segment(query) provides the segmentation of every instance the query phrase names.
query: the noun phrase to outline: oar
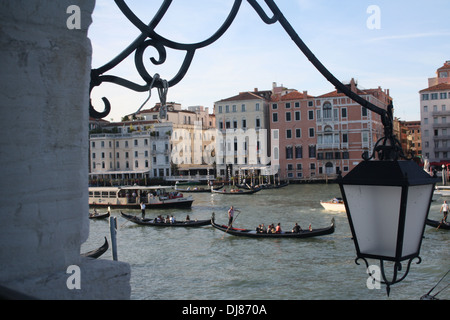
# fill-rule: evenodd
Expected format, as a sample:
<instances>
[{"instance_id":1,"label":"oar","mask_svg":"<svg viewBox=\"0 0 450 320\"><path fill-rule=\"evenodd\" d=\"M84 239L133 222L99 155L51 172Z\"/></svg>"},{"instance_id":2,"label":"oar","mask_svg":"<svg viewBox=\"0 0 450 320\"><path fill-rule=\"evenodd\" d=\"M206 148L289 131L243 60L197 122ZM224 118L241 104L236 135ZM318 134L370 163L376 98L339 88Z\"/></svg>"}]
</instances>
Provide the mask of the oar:
<instances>
[{"instance_id":1,"label":"oar","mask_svg":"<svg viewBox=\"0 0 450 320\"><path fill-rule=\"evenodd\" d=\"M127 219L119 228L119 229L123 227L124 225L130 221L130 220Z\"/></svg>"},{"instance_id":2,"label":"oar","mask_svg":"<svg viewBox=\"0 0 450 320\"><path fill-rule=\"evenodd\" d=\"M447 215L445 215L443 219L442 218L441 222L436 229L437 231L439 229L442 224L443 223L444 223L445 218L446 220Z\"/></svg>"},{"instance_id":3,"label":"oar","mask_svg":"<svg viewBox=\"0 0 450 320\"><path fill-rule=\"evenodd\" d=\"M437 283L426 295L423 296L429 296L430 294L439 284L447 275L450 271L450 268L446 273ZM432 297L434 297L442 291L448 287L448 285L443 289L441 290Z\"/></svg>"},{"instance_id":4,"label":"oar","mask_svg":"<svg viewBox=\"0 0 450 320\"><path fill-rule=\"evenodd\" d=\"M231 227L234 222L237 218L238 216L238 215L242 212L238 210L234 210L239 212L238 213L233 219L232 222L228 227L222 238L222 240L225 236L225 235Z\"/></svg>"},{"instance_id":5,"label":"oar","mask_svg":"<svg viewBox=\"0 0 450 320\"><path fill-rule=\"evenodd\" d=\"M131 220L127 219L126 220L119 228L120 229L127 223Z\"/></svg>"}]
</instances>

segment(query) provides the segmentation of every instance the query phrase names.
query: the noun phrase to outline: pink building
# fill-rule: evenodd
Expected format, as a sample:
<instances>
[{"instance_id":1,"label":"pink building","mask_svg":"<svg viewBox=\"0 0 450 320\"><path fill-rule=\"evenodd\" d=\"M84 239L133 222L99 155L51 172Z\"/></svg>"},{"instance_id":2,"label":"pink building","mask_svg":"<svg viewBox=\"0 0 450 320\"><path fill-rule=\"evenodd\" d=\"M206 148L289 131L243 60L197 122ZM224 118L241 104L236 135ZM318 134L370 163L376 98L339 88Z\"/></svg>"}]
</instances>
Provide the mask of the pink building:
<instances>
[{"instance_id":1,"label":"pink building","mask_svg":"<svg viewBox=\"0 0 450 320\"><path fill-rule=\"evenodd\" d=\"M272 149L272 165L274 170L279 169L281 179L316 179L335 178L339 171L344 175L357 165L362 159L362 153L371 154L376 141L383 136L383 127L379 116L356 103L337 90L315 97L295 91L284 94L273 95L270 107L270 121ZM380 88L363 90L358 89L356 82L352 79L348 85L354 92L385 110L390 101L389 90L384 90Z\"/></svg>"},{"instance_id":2,"label":"pink building","mask_svg":"<svg viewBox=\"0 0 450 320\"><path fill-rule=\"evenodd\" d=\"M272 164L273 172L278 172L281 179L302 179L308 177L315 176L317 172L316 161L316 137L314 133L316 129L314 103L314 97L310 96L305 92L301 93L297 91L284 91L273 95L269 106L270 112L270 122L272 157Z\"/></svg>"}]
</instances>

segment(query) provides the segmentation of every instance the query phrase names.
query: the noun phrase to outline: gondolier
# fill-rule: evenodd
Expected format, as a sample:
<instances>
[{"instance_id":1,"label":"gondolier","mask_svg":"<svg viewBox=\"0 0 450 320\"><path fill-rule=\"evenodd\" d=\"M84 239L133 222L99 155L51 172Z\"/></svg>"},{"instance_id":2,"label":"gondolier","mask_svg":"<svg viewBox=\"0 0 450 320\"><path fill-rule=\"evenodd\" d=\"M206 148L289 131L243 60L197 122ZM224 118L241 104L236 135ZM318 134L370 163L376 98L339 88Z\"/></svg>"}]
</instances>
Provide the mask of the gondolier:
<instances>
[{"instance_id":1,"label":"gondolier","mask_svg":"<svg viewBox=\"0 0 450 320\"><path fill-rule=\"evenodd\" d=\"M141 201L140 205L141 207L142 219L146 218L145 217L145 203Z\"/></svg>"},{"instance_id":2,"label":"gondolier","mask_svg":"<svg viewBox=\"0 0 450 320\"><path fill-rule=\"evenodd\" d=\"M235 211L240 212L239 210L235 210L233 206L232 205L228 211L228 216L229 220L228 222L228 226L232 226L234 215Z\"/></svg>"},{"instance_id":3,"label":"gondolier","mask_svg":"<svg viewBox=\"0 0 450 320\"><path fill-rule=\"evenodd\" d=\"M442 212L444 216L442 221L445 222L447 222L447 219L449 207L446 201L444 201L443 205L441 207L440 212Z\"/></svg>"}]
</instances>

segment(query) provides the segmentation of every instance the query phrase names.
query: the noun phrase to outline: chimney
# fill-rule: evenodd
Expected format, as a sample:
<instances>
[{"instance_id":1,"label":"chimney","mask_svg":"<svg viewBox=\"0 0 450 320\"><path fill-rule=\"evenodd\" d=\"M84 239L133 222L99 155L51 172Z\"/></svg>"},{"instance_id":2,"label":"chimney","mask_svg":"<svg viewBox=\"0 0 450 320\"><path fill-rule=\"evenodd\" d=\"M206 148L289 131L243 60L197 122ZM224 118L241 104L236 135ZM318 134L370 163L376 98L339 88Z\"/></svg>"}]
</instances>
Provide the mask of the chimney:
<instances>
[{"instance_id":1,"label":"chimney","mask_svg":"<svg viewBox=\"0 0 450 320\"><path fill-rule=\"evenodd\" d=\"M303 92L304 98L307 98L307 90L306 90L304 91Z\"/></svg>"},{"instance_id":2,"label":"chimney","mask_svg":"<svg viewBox=\"0 0 450 320\"><path fill-rule=\"evenodd\" d=\"M254 88L254 92L258 92L258 88Z\"/></svg>"}]
</instances>

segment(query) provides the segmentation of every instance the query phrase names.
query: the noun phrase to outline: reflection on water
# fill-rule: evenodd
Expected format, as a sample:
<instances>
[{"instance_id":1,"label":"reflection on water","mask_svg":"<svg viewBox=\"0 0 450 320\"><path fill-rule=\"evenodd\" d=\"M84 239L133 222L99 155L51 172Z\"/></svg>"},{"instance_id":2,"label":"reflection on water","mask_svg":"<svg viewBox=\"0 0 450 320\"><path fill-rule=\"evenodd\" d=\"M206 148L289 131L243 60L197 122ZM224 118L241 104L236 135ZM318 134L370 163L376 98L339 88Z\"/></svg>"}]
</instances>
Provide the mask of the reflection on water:
<instances>
[{"instance_id":1,"label":"reflection on water","mask_svg":"<svg viewBox=\"0 0 450 320\"><path fill-rule=\"evenodd\" d=\"M146 210L146 217L173 215L178 219L184 219L187 213L195 219L208 219L214 211L217 223L227 223L227 210L232 205L241 211L234 223L235 227L254 228L259 224L280 223L282 228L291 229L296 221L305 229L311 223L313 228L327 227L334 216L336 223L335 234L309 239L257 239L234 237L210 227L193 228L155 228L136 225L120 217L120 211L113 211L113 215L118 217L118 259L131 265L132 299L311 299L387 299L385 290L367 290L365 267L354 263L355 251L345 213L329 213L321 207L320 200L328 200L341 194L336 184L314 184L309 185L291 185L282 189L264 190L252 195L231 196L205 193L192 194L195 200L191 209ZM390 299L418 299L436 284L449 268L450 260L448 232L426 227L421 251L422 263L417 265L413 262L409 275L404 281L391 287ZM102 245L104 236L109 236L108 221L90 220L90 237L82 247L83 252ZM439 208L441 203L439 198L431 206L429 218L440 219ZM449 294L447 289L438 296L442 299L449 299ZM101 258L112 259L111 249ZM138 215L140 210L131 211Z\"/></svg>"}]
</instances>

